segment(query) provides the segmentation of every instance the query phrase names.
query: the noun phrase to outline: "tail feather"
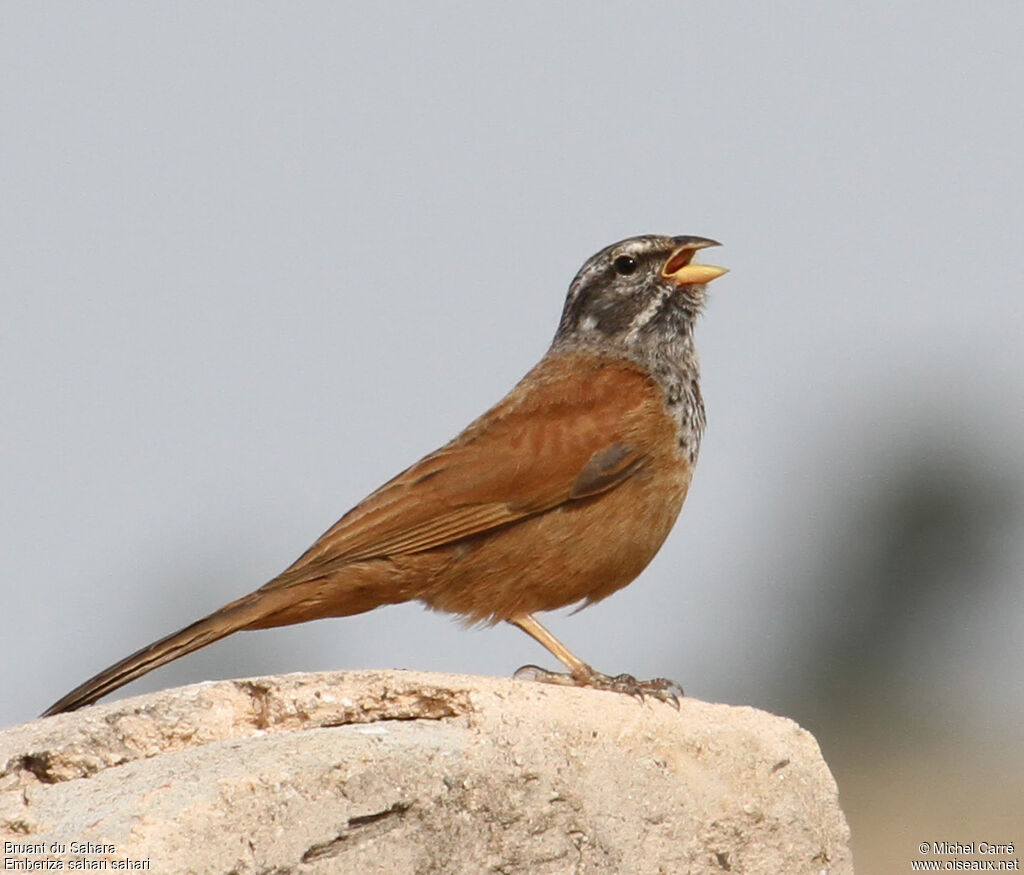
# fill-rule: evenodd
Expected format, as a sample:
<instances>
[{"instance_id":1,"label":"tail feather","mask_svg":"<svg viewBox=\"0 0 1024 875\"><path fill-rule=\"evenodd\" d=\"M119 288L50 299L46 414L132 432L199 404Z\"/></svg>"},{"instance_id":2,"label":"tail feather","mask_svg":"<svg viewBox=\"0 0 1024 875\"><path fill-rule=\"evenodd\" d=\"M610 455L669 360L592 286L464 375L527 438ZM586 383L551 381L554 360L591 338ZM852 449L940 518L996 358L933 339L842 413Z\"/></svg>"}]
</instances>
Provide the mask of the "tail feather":
<instances>
[{"instance_id":1,"label":"tail feather","mask_svg":"<svg viewBox=\"0 0 1024 875\"><path fill-rule=\"evenodd\" d=\"M42 716L71 711L93 703L114 690L169 662L243 629L262 629L327 617L345 616L365 612L381 605L402 602L419 596L419 590L409 584L428 577L432 566L373 562L346 565L342 568L292 568L257 590L228 604L206 617L131 654L79 686L53 704ZM428 562L441 563L445 557L435 557Z\"/></svg>"},{"instance_id":2,"label":"tail feather","mask_svg":"<svg viewBox=\"0 0 1024 875\"><path fill-rule=\"evenodd\" d=\"M228 604L210 615L131 654L77 687L48 708L41 716L48 716L77 709L93 703L118 688L167 663L249 626L261 617L265 609L255 593Z\"/></svg>"}]
</instances>

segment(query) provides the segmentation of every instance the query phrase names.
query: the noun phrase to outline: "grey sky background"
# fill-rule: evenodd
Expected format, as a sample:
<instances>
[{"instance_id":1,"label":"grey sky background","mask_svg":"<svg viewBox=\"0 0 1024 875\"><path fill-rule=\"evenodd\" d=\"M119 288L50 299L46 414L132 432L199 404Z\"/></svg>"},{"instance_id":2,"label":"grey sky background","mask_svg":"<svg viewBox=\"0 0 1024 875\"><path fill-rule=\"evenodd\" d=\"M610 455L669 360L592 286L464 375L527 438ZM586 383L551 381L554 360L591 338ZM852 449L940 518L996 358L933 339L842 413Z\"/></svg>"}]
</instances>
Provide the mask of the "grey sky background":
<instances>
[{"instance_id":1,"label":"grey sky background","mask_svg":"<svg viewBox=\"0 0 1024 875\"><path fill-rule=\"evenodd\" d=\"M985 567L967 568L954 598L907 613L908 643L887 676L921 708L1017 729L1024 714L1021 492L1024 481L1024 404L1022 14L1017 4L596 3L546 4L7 4L0 29L0 256L3 486L0 492L4 621L0 725L26 720L100 668L270 579L367 492L450 437L502 395L547 348L572 274L598 248L633 233L700 234L724 242L709 259L733 271L715 284L699 333L709 425L693 488L676 531L648 571L628 589L579 615L548 618L567 644L604 671L673 676L699 698L777 708L793 692L800 655L845 619L825 555L853 548L874 500L909 466L928 465L981 494L993 483L1009 497L984 534ZM516 629L471 630L410 604L357 617L234 637L137 682L128 693L217 677L318 669L400 667L502 675L548 656Z\"/></svg>"}]
</instances>

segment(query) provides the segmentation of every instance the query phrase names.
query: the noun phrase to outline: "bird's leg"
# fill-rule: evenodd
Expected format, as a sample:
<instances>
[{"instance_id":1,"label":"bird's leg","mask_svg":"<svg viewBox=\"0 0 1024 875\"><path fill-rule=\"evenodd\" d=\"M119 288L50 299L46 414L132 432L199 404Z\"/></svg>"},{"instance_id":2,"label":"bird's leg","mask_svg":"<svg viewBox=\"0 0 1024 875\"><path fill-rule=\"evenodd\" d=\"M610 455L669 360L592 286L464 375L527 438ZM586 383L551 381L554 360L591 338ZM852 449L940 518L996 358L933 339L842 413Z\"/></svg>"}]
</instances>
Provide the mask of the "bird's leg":
<instances>
[{"instance_id":1,"label":"bird's leg","mask_svg":"<svg viewBox=\"0 0 1024 875\"><path fill-rule=\"evenodd\" d=\"M509 622L523 630L546 648L569 669L568 673L551 672L534 665L527 665L518 669L513 676L518 679L567 686L589 687L632 695L642 700L647 696L670 702L678 707L678 699L685 695L679 684L666 678L658 678L642 681L628 674L611 676L598 672L577 657L531 614L511 618Z\"/></svg>"},{"instance_id":2,"label":"bird's leg","mask_svg":"<svg viewBox=\"0 0 1024 875\"><path fill-rule=\"evenodd\" d=\"M547 682L568 685L588 685L589 681L596 673L592 668L577 657L531 614L513 618L509 621L527 633L547 649L570 670L570 674L548 672L535 666L525 666L516 672L517 678L525 669L532 669L561 680L548 680Z\"/></svg>"}]
</instances>

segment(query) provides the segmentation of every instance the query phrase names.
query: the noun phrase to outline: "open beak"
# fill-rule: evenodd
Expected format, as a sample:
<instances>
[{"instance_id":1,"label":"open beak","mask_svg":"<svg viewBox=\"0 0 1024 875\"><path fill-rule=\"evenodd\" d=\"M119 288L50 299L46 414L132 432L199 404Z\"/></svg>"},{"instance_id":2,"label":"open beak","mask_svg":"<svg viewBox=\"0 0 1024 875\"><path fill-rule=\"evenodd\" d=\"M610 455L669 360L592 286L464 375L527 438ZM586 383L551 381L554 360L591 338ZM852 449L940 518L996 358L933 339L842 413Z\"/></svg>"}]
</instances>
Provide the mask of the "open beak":
<instances>
[{"instance_id":1,"label":"open beak","mask_svg":"<svg viewBox=\"0 0 1024 875\"><path fill-rule=\"evenodd\" d=\"M728 272L726 268L711 265L697 264L691 262L698 251L708 247L721 245L717 241L696 237L678 237L674 239L679 245L666 262L662 270L662 276L678 285L686 285L705 284Z\"/></svg>"}]
</instances>

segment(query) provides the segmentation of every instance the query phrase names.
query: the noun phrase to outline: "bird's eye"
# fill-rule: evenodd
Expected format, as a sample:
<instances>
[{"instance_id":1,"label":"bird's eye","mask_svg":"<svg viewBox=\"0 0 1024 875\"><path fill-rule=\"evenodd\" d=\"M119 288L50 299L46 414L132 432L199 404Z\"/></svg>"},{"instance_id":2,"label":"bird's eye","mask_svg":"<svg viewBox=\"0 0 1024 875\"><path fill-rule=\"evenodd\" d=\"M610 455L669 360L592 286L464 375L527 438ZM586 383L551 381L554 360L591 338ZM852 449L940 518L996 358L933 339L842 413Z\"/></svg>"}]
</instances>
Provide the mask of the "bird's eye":
<instances>
[{"instance_id":1,"label":"bird's eye","mask_svg":"<svg viewBox=\"0 0 1024 875\"><path fill-rule=\"evenodd\" d=\"M613 267L617 274L625 276L632 274L636 271L638 264L635 258L627 255L621 255L614 259L613 263Z\"/></svg>"}]
</instances>

